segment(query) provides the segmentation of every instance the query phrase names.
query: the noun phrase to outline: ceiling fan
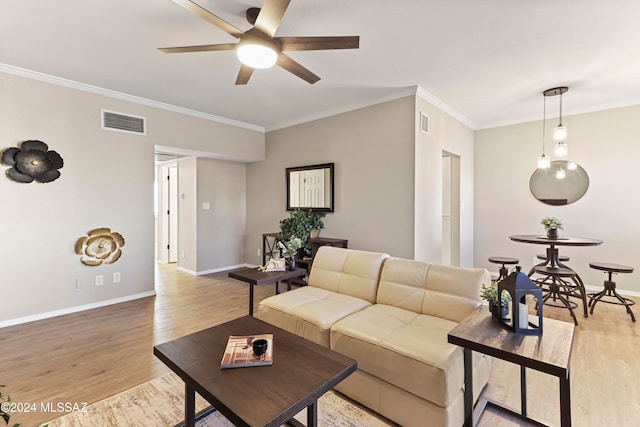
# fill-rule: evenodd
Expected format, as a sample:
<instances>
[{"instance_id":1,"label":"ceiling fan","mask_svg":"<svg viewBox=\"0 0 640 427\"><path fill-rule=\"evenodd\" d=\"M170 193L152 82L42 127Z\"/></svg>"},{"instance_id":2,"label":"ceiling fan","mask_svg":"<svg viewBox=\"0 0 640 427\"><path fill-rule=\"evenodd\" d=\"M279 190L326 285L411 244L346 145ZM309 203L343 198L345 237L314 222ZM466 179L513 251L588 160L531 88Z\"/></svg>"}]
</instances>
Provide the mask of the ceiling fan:
<instances>
[{"instance_id":1,"label":"ceiling fan","mask_svg":"<svg viewBox=\"0 0 640 427\"><path fill-rule=\"evenodd\" d=\"M326 50L335 49L359 49L359 36L298 37L274 37L291 0L265 0L262 8L249 8L246 13L246 18L253 27L246 32L242 31L190 0L171 0L175 3L192 12L231 35L239 39L239 43L232 43L177 47L159 48L161 52L172 53L236 50L241 63L240 69L235 84L240 85L247 84L255 68L267 68L275 64L306 81L312 85L321 78L284 53L286 51Z\"/></svg>"}]
</instances>

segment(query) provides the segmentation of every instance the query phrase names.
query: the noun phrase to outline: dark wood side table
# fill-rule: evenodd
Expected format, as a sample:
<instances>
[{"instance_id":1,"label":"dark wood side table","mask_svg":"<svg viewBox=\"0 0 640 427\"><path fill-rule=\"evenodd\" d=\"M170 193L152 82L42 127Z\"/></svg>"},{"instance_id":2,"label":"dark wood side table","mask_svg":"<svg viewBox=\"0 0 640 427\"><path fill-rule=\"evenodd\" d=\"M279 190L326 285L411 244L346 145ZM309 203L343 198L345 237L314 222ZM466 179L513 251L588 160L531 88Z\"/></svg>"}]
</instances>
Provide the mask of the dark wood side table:
<instances>
[{"instance_id":1,"label":"dark wood side table","mask_svg":"<svg viewBox=\"0 0 640 427\"><path fill-rule=\"evenodd\" d=\"M172 341L154 346L153 353L185 382L185 427L195 426L195 391L202 396L236 426L264 426L275 427L291 420L295 414L307 407L307 427L317 426L317 399L356 370L357 361L310 341L249 316L245 316L220 325L185 336ZM251 335L260 333L273 333L273 365L256 367L220 370L220 365L229 335Z\"/></svg>"},{"instance_id":2,"label":"dark wood side table","mask_svg":"<svg viewBox=\"0 0 640 427\"><path fill-rule=\"evenodd\" d=\"M465 389L465 427L470 427L477 424L486 405L489 404L538 425L545 425L527 416L526 387L526 368L533 369L559 378L561 427L571 427L570 373L569 368L575 328L574 324L547 318L544 319L544 330L542 335L529 335L515 334L504 327L492 317L486 306L480 306L452 330L448 333L448 342L464 348ZM484 398L480 398L474 414L473 405L473 374L472 351L477 352L520 365L521 379L521 408L520 412Z\"/></svg>"},{"instance_id":3,"label":"dark wood side table","mask_svg":"<svg viewBox=\"0 0 640 427\"><path fill-rule=\"evenodd\" d=\"M306 270L298 268L291 270L268 272L261 271L256 268L244 268L232 271L228 273L228 277L243 281L249 284L250 288L249 299L249 315L253 317L254 295L254 286L275 283L276 294L279 294L279 285L281 281L287 281L287 290L291 290L291 280L297 278L302 277L306 275Z\"/></svg>"}]
</instances>

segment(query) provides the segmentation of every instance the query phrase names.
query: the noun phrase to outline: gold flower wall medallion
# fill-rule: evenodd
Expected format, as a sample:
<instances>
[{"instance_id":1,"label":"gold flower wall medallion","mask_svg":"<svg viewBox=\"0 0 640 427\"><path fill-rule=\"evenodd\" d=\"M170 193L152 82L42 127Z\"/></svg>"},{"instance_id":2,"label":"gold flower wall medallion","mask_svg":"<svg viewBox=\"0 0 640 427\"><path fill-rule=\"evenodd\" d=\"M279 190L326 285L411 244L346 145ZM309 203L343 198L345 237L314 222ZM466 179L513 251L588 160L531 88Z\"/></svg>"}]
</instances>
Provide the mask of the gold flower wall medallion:
<instances>
[{"instance_id":1,"label":"gold flower wall medallion","mask_svg":"<svg viewBox=\"0 0 640 427\"><path fill-rule=\"evenodd\" d=\"M122 255L121 247L125 245L125 240L120 233L112 232L110 228L104 227L89 231L87 235L80 238L76 241L75 252L81 256L81 262L88 266L98 266L104 264L111 264L117 261Z\"/></svg>"}]
</instances>

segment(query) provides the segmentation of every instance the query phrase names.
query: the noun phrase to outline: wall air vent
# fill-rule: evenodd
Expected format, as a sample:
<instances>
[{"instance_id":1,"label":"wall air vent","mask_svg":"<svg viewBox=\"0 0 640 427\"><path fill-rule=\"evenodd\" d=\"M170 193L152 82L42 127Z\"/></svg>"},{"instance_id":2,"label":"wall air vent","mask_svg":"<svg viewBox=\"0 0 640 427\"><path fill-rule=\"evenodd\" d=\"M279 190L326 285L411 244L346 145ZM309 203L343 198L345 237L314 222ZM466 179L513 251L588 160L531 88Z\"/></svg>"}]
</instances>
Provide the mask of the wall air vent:
<instances>
[{"instance_id":1,"label":"wall air vent","mask_svg":"<svg viewBox=\"0 0 640 427\"><path fill-rule=\"evenodd\" d=\"M420 115L420 130L422 133L429 134L429 116L421 112Z\"/></svg>"},{"instance_id":2,"label":"wall air vent","mask_svg":"<svg viewBox=\"0 0 640 427\"><path fill-rule=\"evenodd\" d=\"M143 117L110 111L102 109L101 111L102 125L102 129L118 131L137 134L140 135L146 135L146 119Z\"/></svg>"}]
</instances>

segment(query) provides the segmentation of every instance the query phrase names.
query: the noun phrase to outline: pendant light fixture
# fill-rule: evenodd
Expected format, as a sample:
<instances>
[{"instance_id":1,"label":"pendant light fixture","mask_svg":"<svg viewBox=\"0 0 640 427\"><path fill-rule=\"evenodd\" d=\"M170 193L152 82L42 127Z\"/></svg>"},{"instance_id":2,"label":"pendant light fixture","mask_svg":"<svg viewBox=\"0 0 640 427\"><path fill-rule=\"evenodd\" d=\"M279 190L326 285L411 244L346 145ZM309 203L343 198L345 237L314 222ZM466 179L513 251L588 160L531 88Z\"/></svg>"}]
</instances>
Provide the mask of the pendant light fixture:
<instances>
[{"instance_id":1,"label":"pendant light fixture","mask_svg":"<svg viewBox=\"0 0 640 427\"><path fill-rule=\"evenodd\" d=\"M562 123L562 95L568 91L569 87L559 87L550 89L544 92L545 96L553 96L560 95L559 102L559 124L553 129L553 139L556 143L554 150L554 155L557 157L566 157L568 153L568 145L566 142L568 132L566 127Z\"/></svg>"},{"instance_id":2,"label":"pendant light fixture","mask_svg":"<svg viewBox=\"0 0 640 427\"><path fill-rule=\"evenodd\" d=\"M546 92L543 101L543 118L542 125L543 123L542 140L542 155L538 159L538 164L537 162L538 169L546 169L550 168L551 159L545 155L544 144L545 133L546 127Z\"/></svg>"}]
</instances>

